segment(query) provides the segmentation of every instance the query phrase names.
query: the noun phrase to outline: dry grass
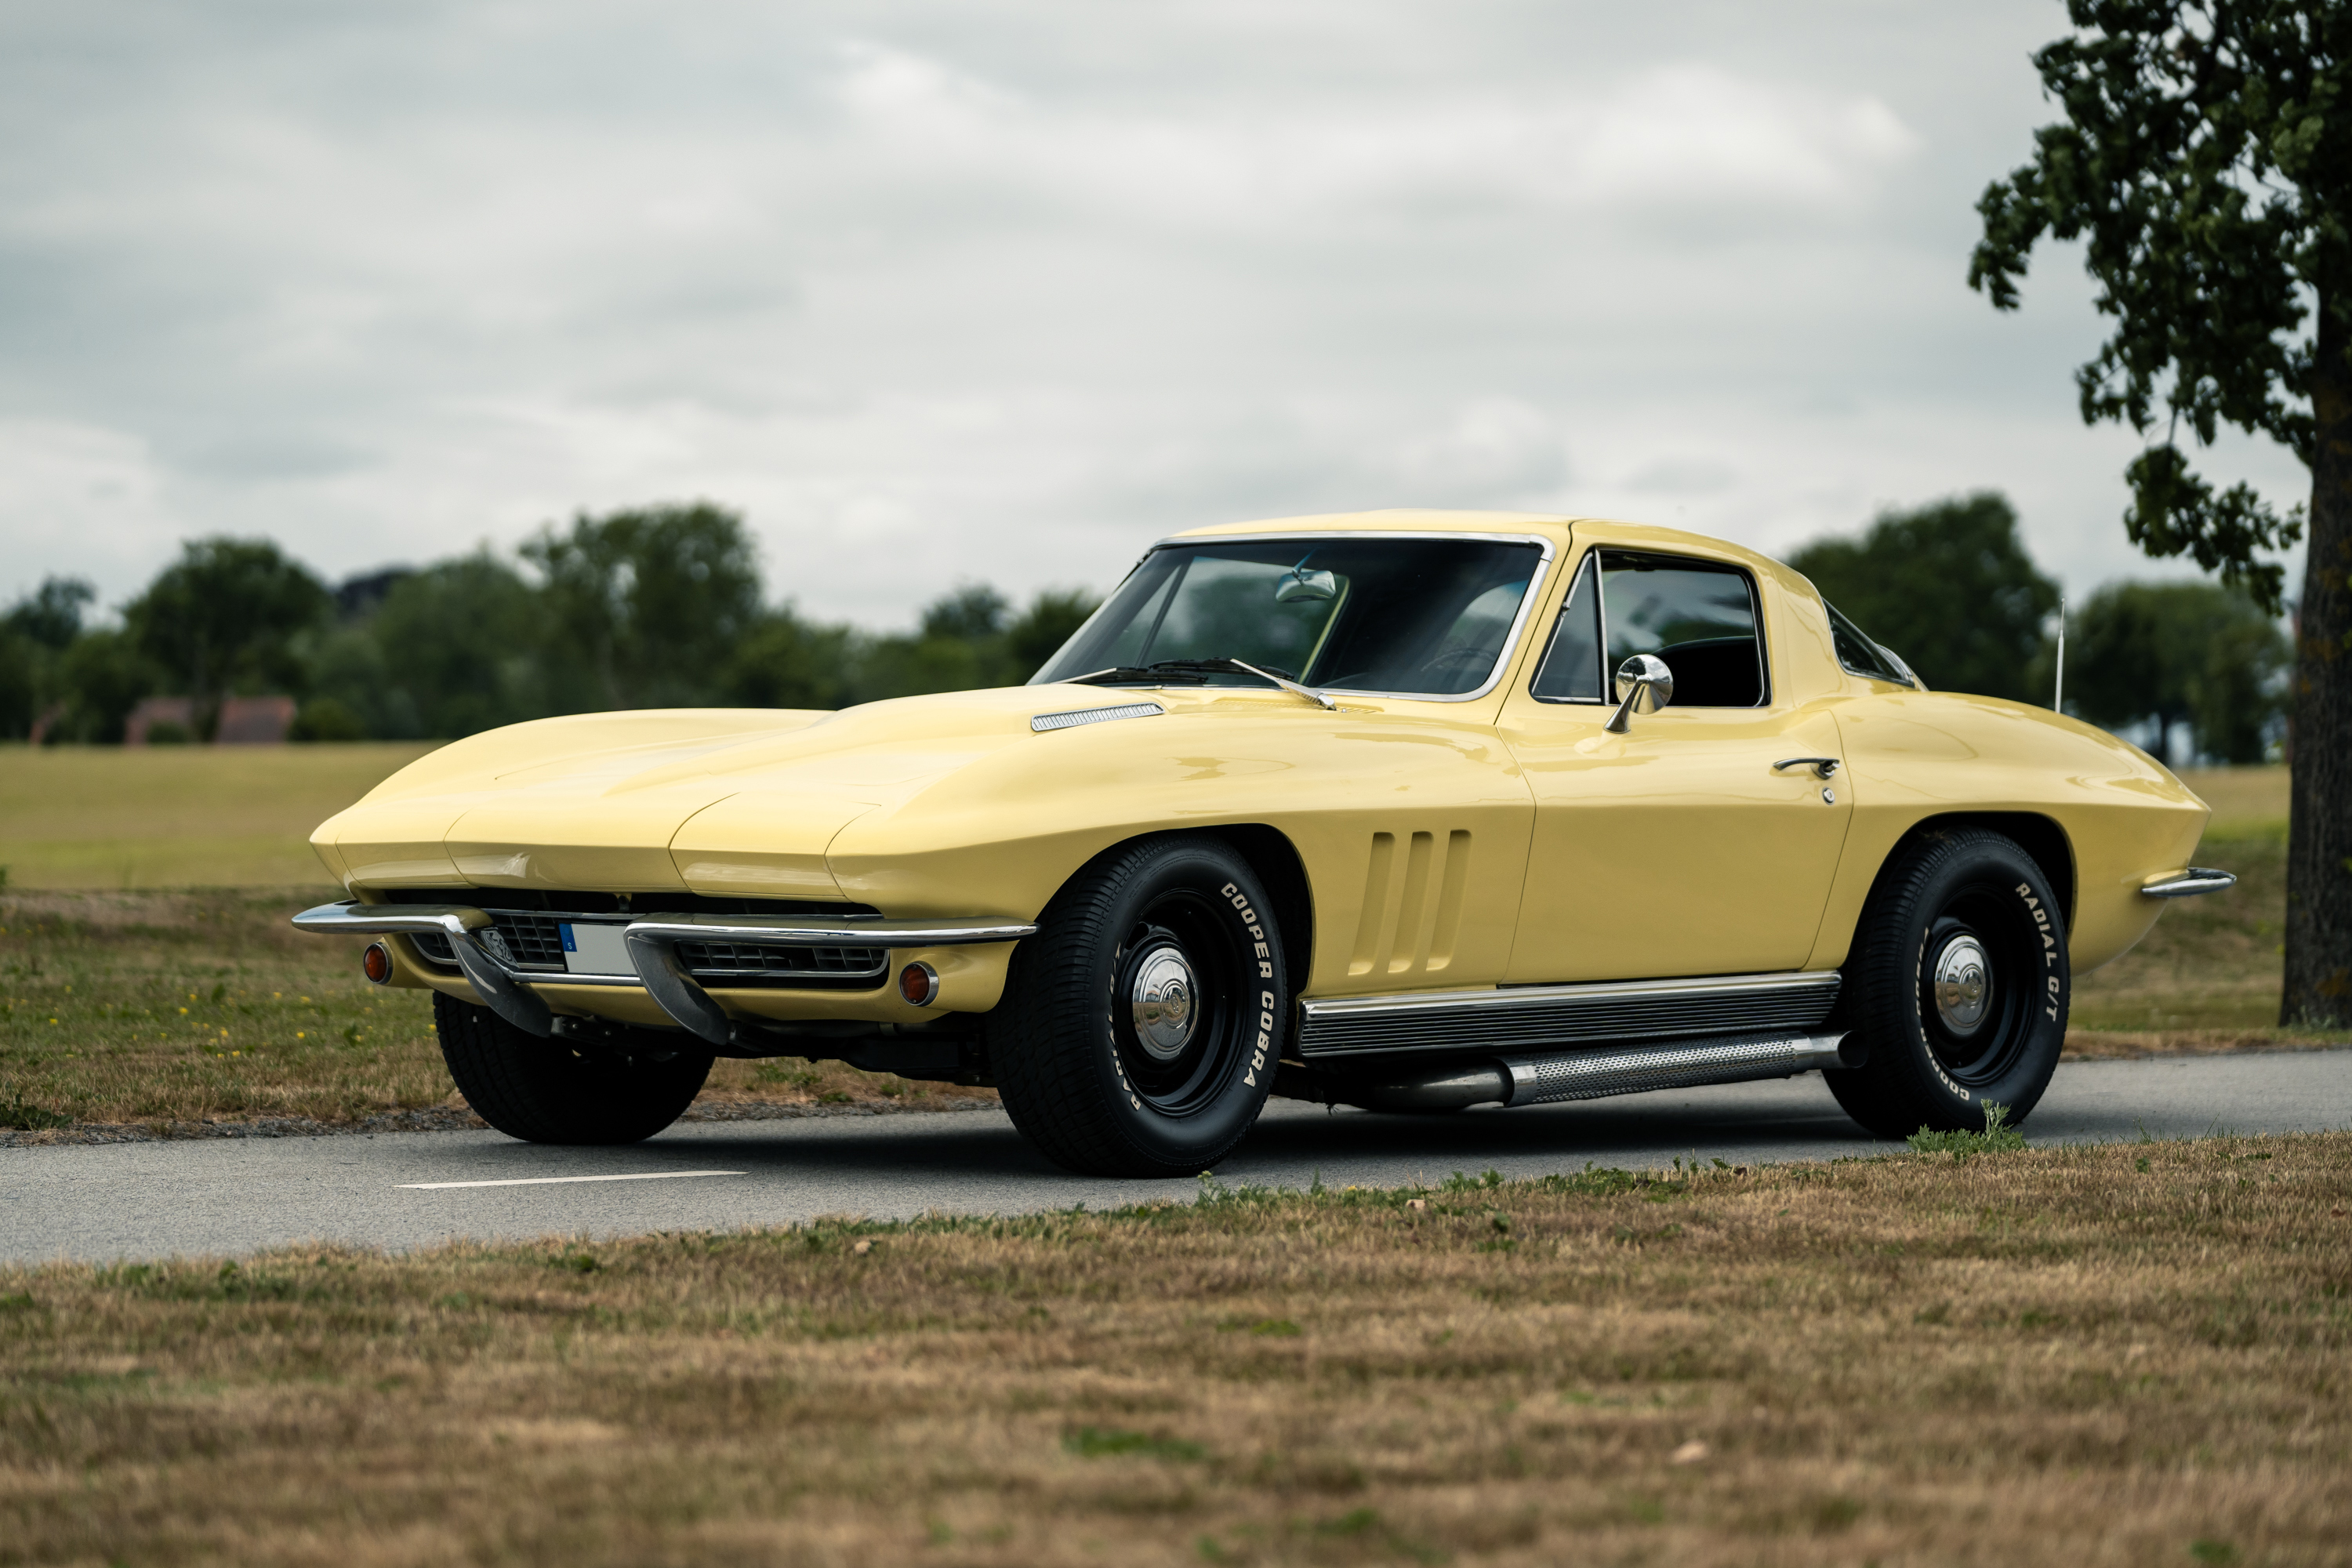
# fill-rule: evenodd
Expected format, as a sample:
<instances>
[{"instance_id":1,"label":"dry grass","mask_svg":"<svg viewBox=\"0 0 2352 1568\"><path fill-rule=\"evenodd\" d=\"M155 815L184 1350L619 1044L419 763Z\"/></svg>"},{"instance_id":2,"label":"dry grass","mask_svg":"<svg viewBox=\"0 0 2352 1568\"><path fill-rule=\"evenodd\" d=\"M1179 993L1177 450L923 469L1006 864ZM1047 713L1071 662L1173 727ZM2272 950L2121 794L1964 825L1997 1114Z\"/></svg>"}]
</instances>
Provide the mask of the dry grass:
<instances>
[{"instance_id":1,"label":"dry grass","mask_svg":"<svg viewBox=\"0 0 2352 1568\"><path fill-rule=\"evenodd\" d=\"M2284 838L2282 835L2208 839L2199 851L2199 862L2237 872L2240 884L2226 892L2175 902L2142 942L2111 965L2079 977L2074 997L2068 1050L2079 1056L2284 1047L2344 1042L2352 1035L2280 1030L2276 1026L2282 981L2285 885Z\"/></svg>"},{"instance_id":2,"label":"dry grass","mask_svg":"<svg viewBox=\"0 0 2352 1568\"><path fill-rule=\"evenodd\" d=\"M1456 1184L1421 1194L1228 1194L1131 1213L446 1248L400 1259L349 1250L289 1250L245 1260L0 1271L0 1561L288 1563L2343 1563L2352 1534L2352 1135L2317 1135L1680 1173Z\"/></svg>"},{"instance_id":3,"label":"dry grass","mask_svg":"<svg viewBox=\"0 0 2352 1568\"><path fill-rule=\"evenodd\" d=\"M373 987L361 977L356 958L364 940L304 936L286 923L290 913L320 900L317 889L229 889L164 892L23 892L0 898L0 1127L85 1123L167 1123L299 1116L333 1124L418 1107L458 1106L432 1031L429 994ZM929 1106L993 1092L902 1081L843 1067L791 1060L719 1063L702 1101Z\"/></svg>"},{"instance_id":4,"label":"dry grass","mask_svg":"<svg viewBox=\"0 0 2352 1568\"><path fill-rule=\"evenodd\" d=\"M2213 811L2208 825L2209 837L2224 838L2284 836L2290 813L2290 775L2287 767L2268 765L2185 770L2179 775Z\"/></svg>"},{"instance_id":5,"label":"dry grass","mask_svg":"<svg viewBox=\"0 0 2352 1568\"><path fill-rule=\"evenodd\" d=\"M0 882L17 888L144 889L194 886L279 888L298 884L333 885L307 842L311 830L435 743L373 742L275 747L29 748L0 745Z\"/></svg>"}]
</instances>

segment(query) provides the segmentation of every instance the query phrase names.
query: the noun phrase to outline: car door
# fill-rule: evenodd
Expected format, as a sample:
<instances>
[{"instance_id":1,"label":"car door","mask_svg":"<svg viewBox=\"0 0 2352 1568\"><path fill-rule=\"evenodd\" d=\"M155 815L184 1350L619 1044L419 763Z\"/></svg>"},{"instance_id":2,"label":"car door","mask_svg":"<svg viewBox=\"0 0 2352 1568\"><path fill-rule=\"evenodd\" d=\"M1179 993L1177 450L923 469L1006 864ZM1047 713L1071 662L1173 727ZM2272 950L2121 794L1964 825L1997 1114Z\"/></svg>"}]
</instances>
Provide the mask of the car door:
<instances>
[{"instance_id":1,"label":"car door","mask_svg":"<svg viewBox=\"0 0 2352 1568\"><path fill-rule=\"evenodd\" d=\"M1507 984L1759 973L1800 968L1812 948L1852 809L1843 780L1792 759L1841 757L1830 696L1775 689L1769 604L1754 574L1734 558L1612 548L1603 543L1586 549L1532 677L1507 696L1498 724L1535 794L1536 821ZM1675 695L1662 710L1631 715L1624 732L1611 732L1612 670L1639 652L1661 657L1675 675Z\"/></svg>"}]
</instances>

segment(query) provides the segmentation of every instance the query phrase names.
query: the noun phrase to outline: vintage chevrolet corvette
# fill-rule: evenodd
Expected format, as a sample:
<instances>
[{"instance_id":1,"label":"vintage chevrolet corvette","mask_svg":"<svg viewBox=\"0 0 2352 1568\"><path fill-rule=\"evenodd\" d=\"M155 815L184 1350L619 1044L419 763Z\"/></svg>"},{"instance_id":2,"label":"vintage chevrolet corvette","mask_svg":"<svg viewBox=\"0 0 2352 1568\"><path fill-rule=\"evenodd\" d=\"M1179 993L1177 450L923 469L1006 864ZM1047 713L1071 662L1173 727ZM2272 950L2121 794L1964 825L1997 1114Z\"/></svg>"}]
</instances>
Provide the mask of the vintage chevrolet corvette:
<instances>
[{"instance_id":1,"label":"vintage chevrolet corvette","mask_svg":"<svg viewBox=\"0 0 2352 1568\"><path fill-rule=\"evenodd\" d=\"M2023 1118L2047 1086L2063 1037L2072 977L2128 950L2172 898L2229 884L2189 863L2208 811L2165 767L2100 730L2013 702L1930 690L1787 567L1726 542L1659 528L1554 515L1390 511L1215 527L1160 541L1030 684L817 710L637 710L545 720L478 735L431 752L318 828L312 843L353 899L298 916L303 930L377 934L363 961L378 983L435 989L438 1035L457 1084L487 1121L519 1138L563 1143L635 1141L669 1125L698 1091L715 1055L830 1057L911 1077L994 1085L1022 1132L1068 1168L1138 1174L1197 1173L1235 1146L1273 1093L1403 1113L1538 1102L1822 1070L1843 1107L1877 1134L1979 1125L1986 1101Z\"/></svg>"}]
</instances>

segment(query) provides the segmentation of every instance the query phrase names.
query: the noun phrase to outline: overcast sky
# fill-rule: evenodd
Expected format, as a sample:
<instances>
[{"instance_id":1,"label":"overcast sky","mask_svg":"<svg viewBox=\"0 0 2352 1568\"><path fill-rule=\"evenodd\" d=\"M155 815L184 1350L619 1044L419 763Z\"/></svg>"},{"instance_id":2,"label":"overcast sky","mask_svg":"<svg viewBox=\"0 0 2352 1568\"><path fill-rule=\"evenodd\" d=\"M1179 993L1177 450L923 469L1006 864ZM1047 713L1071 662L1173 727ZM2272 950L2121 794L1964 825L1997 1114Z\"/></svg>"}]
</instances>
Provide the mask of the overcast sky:
<instances>
[{"instance_id":1,"label":"overcast sky","mask_svg":"<svg viewBox=\"0 0 2352 1568\"><path fill-rule=\"evenodd\" d=\"M2057 0L1832 0L1632 5L1538 0L978 4L966 0L661 5L583 0L359 5L0 0L0 595L58 572L89 576L117 604L197 533L268 533L331 577L516 541L577 510L704 497L741 510L761 542L772 591L810 613L888 626L959 581L1108 587L1151 538L1198 522L1402 504L1582 510L1698 529L1771 551L1864 524L1876 509L1989 486L2014 498L2034 554L2078 595L2114 575L2160 571L2131 552L2118 522L2130 434L2080 425L2069 373L2101 336L2075 258L2045 251L2017 316L1999 316L1962 284L1979 191L2024 158L2044 105L2027 57L2063 26ZM2308 482L2291 457L2242 443L2211 466L2293 502Z\"/></svg>"}]
</instances>

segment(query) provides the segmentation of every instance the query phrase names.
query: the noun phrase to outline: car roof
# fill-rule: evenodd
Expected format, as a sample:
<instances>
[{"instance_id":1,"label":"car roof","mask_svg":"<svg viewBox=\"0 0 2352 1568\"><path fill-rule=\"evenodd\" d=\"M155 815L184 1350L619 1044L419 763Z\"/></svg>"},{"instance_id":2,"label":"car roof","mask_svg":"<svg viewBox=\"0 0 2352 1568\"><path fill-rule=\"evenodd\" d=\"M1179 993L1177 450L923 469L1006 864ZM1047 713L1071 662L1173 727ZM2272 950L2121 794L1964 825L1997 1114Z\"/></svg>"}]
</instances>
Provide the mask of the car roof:
<instances>
[{"instance_id":1,"label":"car roof","mask_svg":"<svg viewBox=\"0 0 2352 1568\"><path fill-rule=\"evenodd\" d=\"M1517 511L1483 511L1415 509L1389 510L1286 517L1213 525L1185 531L1172 537L1182 539L1265 533L1321 533L1349 531L1488 532L1544 532L1565 529L1576 520L1566 514Z\"/></svg>"},{"instance_id":2,"label":"car roof","mask_svg":"<svg viewBox=\"0 0 2352 1568\"><path fill-rule=\"evenodd\" d=\"M1391 509L1366 511L1295 516L1213 525L1183 531L1162 542L1239 536L1375 531L1534 534L1564 544L1570 528L1586 528L1588 542L1595 538L1612 546L1664 551L1699 547L1706 552L1733 558L1775 575L1796 576L1784 564L1729 541L1680 530L1578 513L1419 509Z\"/></svg>"}]
</instances>

